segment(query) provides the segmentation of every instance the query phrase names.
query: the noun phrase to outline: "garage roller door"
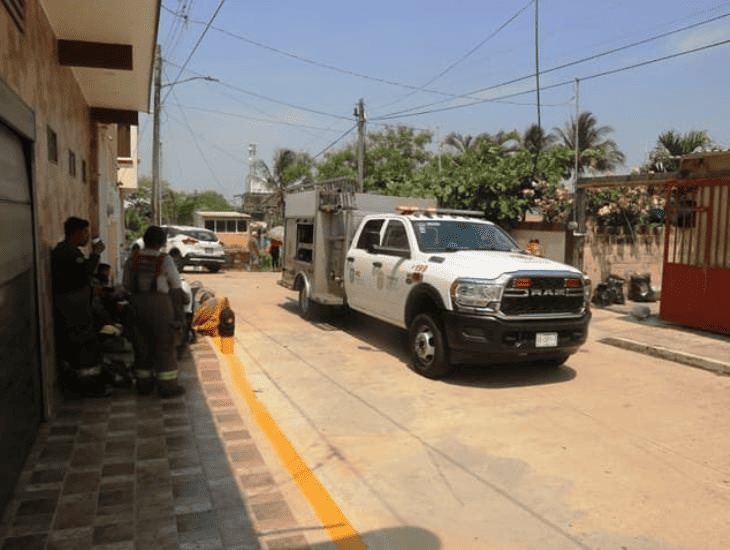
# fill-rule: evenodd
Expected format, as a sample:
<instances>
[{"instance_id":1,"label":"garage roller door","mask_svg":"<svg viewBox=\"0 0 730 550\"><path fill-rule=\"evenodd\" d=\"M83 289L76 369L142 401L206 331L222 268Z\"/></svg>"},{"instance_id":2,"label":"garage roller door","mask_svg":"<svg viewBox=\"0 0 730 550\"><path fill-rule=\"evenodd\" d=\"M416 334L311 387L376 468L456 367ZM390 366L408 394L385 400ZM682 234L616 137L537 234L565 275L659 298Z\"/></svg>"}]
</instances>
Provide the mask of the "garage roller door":
<instances>
[{"instance_id":1,"label":"garage roller door","mask_svg":"<svg viewBox=\"0 0 730 550\"><path fill-rule=\"evenodd\" d=\"M35 437L41 417L41 398L39 364L37 345L37 322L32 207L26 151L20 138L7 127L0 123L0 473L0 513L12 493L18 475Z\"/></svg>"}]
</instances>

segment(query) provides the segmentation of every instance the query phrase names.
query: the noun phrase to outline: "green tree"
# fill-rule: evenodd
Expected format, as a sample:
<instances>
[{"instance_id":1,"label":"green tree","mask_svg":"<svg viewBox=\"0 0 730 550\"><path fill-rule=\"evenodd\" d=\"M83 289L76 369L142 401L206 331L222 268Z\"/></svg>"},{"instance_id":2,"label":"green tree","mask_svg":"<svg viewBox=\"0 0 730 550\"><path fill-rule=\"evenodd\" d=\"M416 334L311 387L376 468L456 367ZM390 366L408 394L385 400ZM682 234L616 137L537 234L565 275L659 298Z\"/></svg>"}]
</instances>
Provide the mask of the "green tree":
<instances>
[{"instance_id":1,"label":"green tree","mask_svg":"<svg viewBox=\"0 0 730 550\"><path fill-rule=\"evenodd\" d=\"M713 142L707 131L703 130L691 130L684 133L671 129L659 134L655 148L650 154L649 161L643 168L644 171L665 172L677 171L679 168L680 157L691 153L700 148L707 148L712 146Z\"/></svg>"},{"instance_id":2,"label":"green tree","mask_svg":"<svg viewBox=\"0 0 730 550\"><path fill-rule=\"evenodd\" d=\"M215 191L196 191L192 193L177 193L176 196L178 201L175 218L171 218L171 223L182 225L193 225L195 211L234 211L235 209L223 195Z\"/></svg>"},{"instance_id":3,"label":"green tree","mask_svg":"<svg viewBox=\"0 0 730 550\"><path fill-rule=\"evenodd\" d=\"M404 186L409 187L418 172L434 157L428 149L432 139L432 133L428 131L418 131L408 126L386 126L383 130L368 133L366 139L364 188L369 191L388 194L399 194L396 189L402 190ZM326 153L322 161L317 164L317 179L322 180L338 177L357 177L357 156L355 143L350 143L337 150Z\"/></svg>"},{"instance_id":4,"label":"green tree","mask_svg":"<svg viewBox=\"0 0 730 550\"><path fill-rule=\"evenodd\" d=\"M578 170L581 175L587 168L600 172L609 171L614 169L626 159L615 142L607 137L614 130L609 126L598 126L597 120L594 114L587 111L580 113L577 120L573 117L567 122L563 128L555 128L554 130L563 144L571 150L575 151L575 137L576 123L578 128L578 135L579 155Z\"/></svg>"}]
</instances>

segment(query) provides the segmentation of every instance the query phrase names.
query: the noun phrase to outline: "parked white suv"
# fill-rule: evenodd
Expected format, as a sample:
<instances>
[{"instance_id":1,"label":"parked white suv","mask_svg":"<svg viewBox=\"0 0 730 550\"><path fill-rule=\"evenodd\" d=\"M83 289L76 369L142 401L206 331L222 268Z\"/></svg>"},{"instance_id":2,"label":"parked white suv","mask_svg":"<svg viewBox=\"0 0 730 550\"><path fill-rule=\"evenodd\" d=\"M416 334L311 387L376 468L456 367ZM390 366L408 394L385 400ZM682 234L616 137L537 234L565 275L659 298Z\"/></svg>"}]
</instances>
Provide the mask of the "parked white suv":
<instances>
[{"instance_id":1,"label":"parked white suv","mask_svg":"<svg viewBox=\"0 0 730 550\"><path fill-rule=\"evenodd\" d=\"M167 243L163 250L171 256L180 272L187 265L202 265L212 272L218 272L225 261L225 252L216 234L212 231L199 227L172 225L162 225L162 229L167 233ZM131 247L132 251L144 247L143 238L138 238Z\"/></svg>"}]
</instances>

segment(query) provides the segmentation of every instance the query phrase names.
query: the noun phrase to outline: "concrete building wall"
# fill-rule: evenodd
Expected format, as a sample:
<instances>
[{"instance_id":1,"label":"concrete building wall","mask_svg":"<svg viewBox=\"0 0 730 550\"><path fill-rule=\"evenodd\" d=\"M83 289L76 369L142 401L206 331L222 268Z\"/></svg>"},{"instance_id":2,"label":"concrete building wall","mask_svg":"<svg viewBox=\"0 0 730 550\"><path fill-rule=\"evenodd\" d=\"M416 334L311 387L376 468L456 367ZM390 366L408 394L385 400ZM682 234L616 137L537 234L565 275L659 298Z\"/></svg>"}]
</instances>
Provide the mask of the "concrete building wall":
<instances>
[{"instance_id":1,"label":"concrete building wall","mask_svg":"<svg viewBox=\"0 0 730 550\"><path fill-rule=\"evenodd\" d=\"M565 259L566 236L564 227L552 229L548 228L546 224L528 222L519 226L511 231L512 237L517 241L521 248L526 249L529 241L535 239L539 240L543 257L564 263Z\"/></svg>"},{"instance_id":2,"label":"concrete building wall","mask_svg":"<svg viewBox=\"0 0 730 550\"><path fill-rule=\"evenodd\" d=\"M127 192L131 192L137 190L138 186L138 127L133 125L130 129L131 145L131 158L118 158L118 175L119 181L122 191Z\"/></svg>"},{"instance_id":3,"label":"concrete building wall","mask_svg":"<svg viewBox=\"0 0 730 550\"><path fill-rule=\"evenodd\" d=\"M607 228L599 228L589 224L585 242L583 266L584 270L592 280L594 285L606 279L609 274L614 274L628 279L628 274L632 272L639 273L650 273L652 286L660 288L662 280L664 241L664 227L637 229L632 233L615 229L610 234Z\"/></svg>"},{"instance_id":4,"label":"concrete building wall","mask_svg":"<svg viewBox=\"0 0 730 550\"><path fill-rule=\"evenodd\" d=\"M39 3L35 1L26 1L26 32L21 33L0 5L0 76L8 88L34 112L36 139L32 146L32 179L34 212L36 223L36 254L40 317L40 339L46 415L50 414L53 405L55 376L52 313L52 294L50 272L50 250L63 236L63 221L72 214L92 220L92 232L98 232L97 187L94 132L88 106L70 68L58 64L54 33ZM58 162L48 161L47 131L48 126L57 134ZM76 157L76 176L69 175L69 151L73 151ZM83 177L82 161L86 166L86 182Z\"/></svg>"}]
</instances>

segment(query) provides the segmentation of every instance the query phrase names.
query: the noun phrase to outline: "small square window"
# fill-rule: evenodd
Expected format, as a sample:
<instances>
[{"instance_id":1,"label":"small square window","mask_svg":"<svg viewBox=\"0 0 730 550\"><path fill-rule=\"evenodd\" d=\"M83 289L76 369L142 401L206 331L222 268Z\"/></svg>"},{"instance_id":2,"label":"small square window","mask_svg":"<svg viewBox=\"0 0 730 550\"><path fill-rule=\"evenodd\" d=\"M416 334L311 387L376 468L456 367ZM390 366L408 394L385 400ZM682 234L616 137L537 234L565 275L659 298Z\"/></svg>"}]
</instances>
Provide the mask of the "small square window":
<instances>
[{"instance_id":1,"label":"small square window","mask_svg":"<svg viewBox=\"0 0 730 550\"><path fill-rule=\"evenodd\" d=\"M49 127L47 127L47 139L48 159L50 162L57 163L58 161L58 151L57 134Z\"/></svg>"},{"instance_id":2,"label":"small square window","mask_svg":"<svg viewBox=\"0 0 730 550\"><path fill-rule=\"evenodd\" d=\"M76 167L76 156L74 152L70 150L69 150L68 154L69 172L69 176L76 178L76 172L77 174Z\"/></svg>"}]
</instances>

